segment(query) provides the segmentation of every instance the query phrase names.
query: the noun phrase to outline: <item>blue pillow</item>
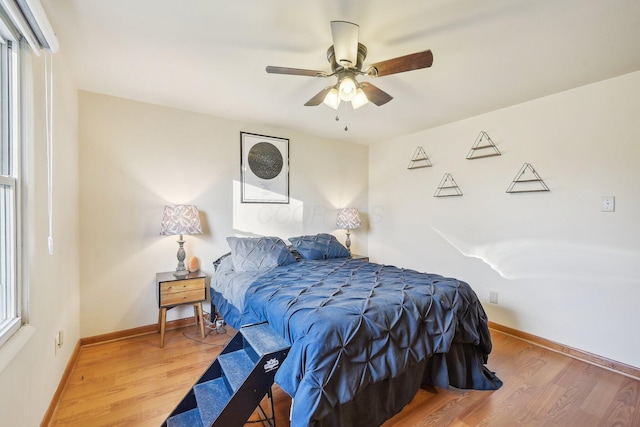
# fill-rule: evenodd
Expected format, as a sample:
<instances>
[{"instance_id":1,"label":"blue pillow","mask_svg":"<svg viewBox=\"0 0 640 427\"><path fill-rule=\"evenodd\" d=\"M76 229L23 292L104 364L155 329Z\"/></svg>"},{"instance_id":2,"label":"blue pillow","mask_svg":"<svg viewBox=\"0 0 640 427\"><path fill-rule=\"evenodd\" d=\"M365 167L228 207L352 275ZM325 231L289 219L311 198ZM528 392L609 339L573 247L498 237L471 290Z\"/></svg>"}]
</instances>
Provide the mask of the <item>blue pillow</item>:
<instances>
[{"instance_id":1,"label":"blue pillow","mask_svg":"<svg viewBox=\"0 0 640 427\"><path fill-rule=\"evenodd\" d=\"M295 262L295 259L285 244L280 238L274 237L242 238L232 237L227 237L227 241L231 249L231 255L233 262L233 267L236 272L252 271L254 270L270 268Z\"/></svg>"},{"instance_id":2,"label":"blue pillow","mask_svg":"<svg viewBox=\"0 0 640 427\"><path fill-rule=\"evenodd\" d=\"M297 250L302 258L311 260L316 259L342 258L346 257L350 257L350 253L333 235L325 233L320 233L322 234L294 237L288 239L296 250Z\"/></svg>"}]
</instances>

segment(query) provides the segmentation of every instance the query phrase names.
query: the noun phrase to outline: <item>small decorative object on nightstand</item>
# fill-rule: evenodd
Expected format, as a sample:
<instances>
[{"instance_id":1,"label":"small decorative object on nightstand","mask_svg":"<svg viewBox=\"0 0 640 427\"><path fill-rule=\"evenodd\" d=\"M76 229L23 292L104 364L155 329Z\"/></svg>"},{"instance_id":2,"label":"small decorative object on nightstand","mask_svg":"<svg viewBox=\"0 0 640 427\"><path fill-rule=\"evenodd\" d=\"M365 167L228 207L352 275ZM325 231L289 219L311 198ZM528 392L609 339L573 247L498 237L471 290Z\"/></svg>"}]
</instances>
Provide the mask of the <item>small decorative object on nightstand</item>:
<instances>
[{"instance_id":1,"label":"small decorative object on nightstand","mask_svg":"<svg viewBox=\"0 0 640 427\"><path fill-rule=\"evenodd\" d=\"M160 235L179 235L179 249L177 253L178 264L176 270L173 274L177 277L183 277L189 273L184 264L186 254L183 246L185 242L183 238L184 234L190 235L203 233L197 207L192 205L171 205L164 207Z\"/></svg>"},{"instance_id":2,"label":"small decorative object on nightstand","mask_svg":"<svg viewBox=\"0 0 640 427\"><path fill-rule=\"evenodd\" d=\"M345 243L345 245L350 254L351 251L350 248L351 243L350 238L350 230L356 229L361 226L361 222L358 209L354 208L344 208L338 210L336 222L336 227L340 229L345 229L347 237Z\"/></svg>"},{"instance_id":3,"label":"small decorative object on nightstand","mask_svg":"<svg viewBox=\"0 0 640 427\"><path fill-rule=\"evenodd\" d=\"M206 291L207 287L208 276L200 271L191 273L180 277L176 277L173 272L156 273L158 308L159 306L158 325L161 336L160 347L164 348L164 343L166 324L166 314L167 310L176 306L188 304L193 305L196 324L200 329L201 334L204 339L205 333L203 317L202 303L207 297Z\"/></svg>"},{"instance_id":4,"label":"small decorative object on nightstand","mask_svg":"<svg viewBox=\"0 0 640 427\"><path fill-rule=\"evenodd\" d=\"M188 271L191 273L198 271L200 269L199 260L197 257L193 256L189 258L188 265Z\"/></svg>"}]
</instances>

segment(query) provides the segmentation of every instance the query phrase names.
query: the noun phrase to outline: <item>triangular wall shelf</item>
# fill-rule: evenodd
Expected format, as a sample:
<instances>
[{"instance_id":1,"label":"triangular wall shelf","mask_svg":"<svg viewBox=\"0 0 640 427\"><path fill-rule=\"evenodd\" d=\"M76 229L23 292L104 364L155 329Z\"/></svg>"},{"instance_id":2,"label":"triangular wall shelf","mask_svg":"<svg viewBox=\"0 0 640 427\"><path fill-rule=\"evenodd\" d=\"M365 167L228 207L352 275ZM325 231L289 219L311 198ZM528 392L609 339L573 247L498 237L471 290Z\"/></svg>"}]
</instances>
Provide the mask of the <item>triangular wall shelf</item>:
<instances>
[{"instance_id":1,"label":"triangular wall shelf","mask_svg":"<svg viewBox=\"0 0 640 427\"><path fill-rule=\"evenodd\" d=\"M432 165L429 159L424 150L421 146L418 146L415 151L413 156L408 166L408 169L414 169L426 167L431 167Z\"/></svg>"},{"instance_id":2,"label":"triangular wall shelf","mask_svg":"<svg viewBox=\"0 0 640 427\"><path fill-rule=\"evenodd\" d=\"M455 181L450 173L446 173L443 177L433 197L441 197L462 196L463 194L459 187Z\"/></svg>"},{"instance_id":3,"label":"triangular wall shelf","mask_svg":"<svg viewBox=\"0 0 640 427\"><path fill-rule=\"evenodd\" d=\"M510 193L541 192L550 191L549 187L547 186L539 175L532 166L531 164L525 163L522 168L521 168L508 188L506 192Z\"/></svg>"},{"instance_id":4,"label":"triangular wall shelf","mask_svg":"<svg viewBox=\"0 0 640 427\"><path fill-rule=\"evenodd\" d=\"M474 144L471 148L466 158L467 159L476 159L502 155L487 133L483 131L481 131L476 140Z\"/></svg>"}]
</instances>

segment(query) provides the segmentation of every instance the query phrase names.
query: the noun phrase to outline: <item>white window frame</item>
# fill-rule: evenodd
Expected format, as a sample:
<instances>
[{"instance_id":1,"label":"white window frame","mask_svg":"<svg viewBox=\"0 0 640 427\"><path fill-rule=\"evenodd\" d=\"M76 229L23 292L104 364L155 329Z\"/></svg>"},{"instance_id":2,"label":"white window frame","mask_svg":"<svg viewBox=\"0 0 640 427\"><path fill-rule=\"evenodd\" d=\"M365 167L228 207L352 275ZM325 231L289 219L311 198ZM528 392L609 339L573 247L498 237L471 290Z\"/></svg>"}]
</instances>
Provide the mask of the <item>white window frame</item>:
<instances>
[{"instance_id":1,"label":"white window frame","mask_svg":"<svg viewBox=\"0 0 640 427\"><path fill-rule=\"evenodd\" d=\"M0 274L0 347L4 345L20 328L25 322L25 305L21 261L22 256L21 191L22 144L20 131L20 49L19 42L7 38L5 31L0 31L6 37L0 41L0 186L2 186L0 206Z\"/></svg>"}]
</instances>

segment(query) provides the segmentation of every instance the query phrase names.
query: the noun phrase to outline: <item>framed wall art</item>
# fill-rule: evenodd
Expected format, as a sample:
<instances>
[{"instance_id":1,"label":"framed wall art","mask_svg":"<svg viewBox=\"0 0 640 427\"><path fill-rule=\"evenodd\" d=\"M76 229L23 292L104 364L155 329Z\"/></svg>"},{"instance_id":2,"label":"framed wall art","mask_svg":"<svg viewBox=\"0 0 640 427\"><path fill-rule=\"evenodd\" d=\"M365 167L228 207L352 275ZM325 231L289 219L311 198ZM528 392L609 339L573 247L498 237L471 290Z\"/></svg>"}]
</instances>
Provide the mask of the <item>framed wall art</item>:
<instances>
[{"instance_id":1,"label":"framed wall art","mask_svg":"<svg viewBox=\"0 0 640 427\"><path fill-rule=\"evenodd\" d=\"M289 203L289 157L288 153L289 143L288 139L241 132L241 203Z\"/></svg>"}]
</instances>

